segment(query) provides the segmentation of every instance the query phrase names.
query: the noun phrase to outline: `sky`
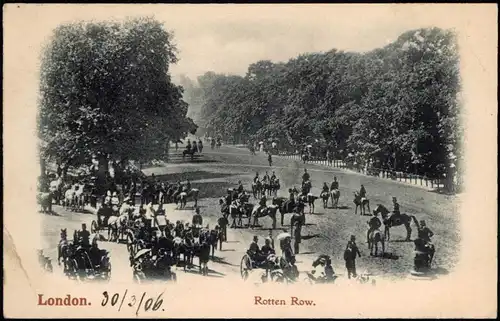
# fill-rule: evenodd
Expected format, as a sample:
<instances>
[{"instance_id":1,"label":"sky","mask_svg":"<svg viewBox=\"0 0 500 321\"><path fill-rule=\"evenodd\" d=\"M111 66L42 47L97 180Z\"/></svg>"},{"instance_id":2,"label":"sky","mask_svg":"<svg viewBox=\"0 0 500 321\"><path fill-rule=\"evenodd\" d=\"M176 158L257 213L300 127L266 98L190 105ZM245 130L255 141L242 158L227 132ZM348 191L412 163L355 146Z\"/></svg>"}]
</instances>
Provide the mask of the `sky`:
<instances>
[{"instance_id":1,"label":"sky","mask_svg":"<svg viewBox=\"0 0 500 321\"><path fill-rule=\"evenodd\" d=\"M460 6L420 5L329 5L325 4L313 5L168 5L22 5L18 8L12 6L6 9L30 22L29 26L24 25L23 36L30 41L30 65L37 64L36 58L41 46L57 25L78 20L106 20L137 16L152 16L164 23L166 29L174 32L174 40L179 51L179 62L170 68L174 80L178 80L179 75L183 74L193 79L207 71L230 74L244 74L249 64L259 60L268 59L275 62L288 60L302 53L324 51L334 49L363 52L383 46L393 41L404 32L416 28L437 26L447 28L456 26L461 17L455 14L454 19L443 19L442 13L460 12Z\"/></svg>"}]
</instances>

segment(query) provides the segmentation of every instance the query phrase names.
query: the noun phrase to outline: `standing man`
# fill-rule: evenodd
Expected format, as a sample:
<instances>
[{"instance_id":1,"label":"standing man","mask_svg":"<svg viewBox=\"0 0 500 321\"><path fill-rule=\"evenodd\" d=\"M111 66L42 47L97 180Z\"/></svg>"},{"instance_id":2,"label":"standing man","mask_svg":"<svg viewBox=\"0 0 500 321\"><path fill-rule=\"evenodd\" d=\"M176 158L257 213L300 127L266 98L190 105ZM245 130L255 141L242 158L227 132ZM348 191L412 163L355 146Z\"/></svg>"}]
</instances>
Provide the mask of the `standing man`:
<instances>
[{"instance_id":1,"label":"standing man","mask_svg":"<svg viewBox=\"0 0 500 321\"><path fill-rule=\"evenodd\" d=\"M272 156L271 152L268 152L268 161L270 168L272 165Z\"/></svg>"},{"instance_id":2,"label":"standing man","mask_svg":"<svg viewBox=\"0 0 500 321\"><path fill-rule=\"evenodd\" d=\"M299 254L299 249L301 241L301 232L302 224L298 223L297 223L294 230L294 252L295 254Z\"/></svg>"},{"instance_id":3,"label":"standing man","mask_svg":"<svg viewBox=\"0 0 500 321\"><path fill-rule=\"evenodd\" d=\"M302 179L303 183L307 181L309 181L310 177L309 173L308 173L306 168L304 168L304 174L302 175Z\"/></svg>"},{"instance_id":4,"label":"standing man","mask_svg":"<svg viewBox=\"0 0 500 321\"><path fill-rule=\"evenodd\" d=\"M351 276L351 275L355 278L357 277L356 268L356 256L357 254L360 258L362 256L361 255L357 246L355 242L355 236L351 235L350 241L348 243L346 249L344 253L344 259L346 263L346 267L348 272L348 277L350 280Z\"/></svg>"}]
</instances>

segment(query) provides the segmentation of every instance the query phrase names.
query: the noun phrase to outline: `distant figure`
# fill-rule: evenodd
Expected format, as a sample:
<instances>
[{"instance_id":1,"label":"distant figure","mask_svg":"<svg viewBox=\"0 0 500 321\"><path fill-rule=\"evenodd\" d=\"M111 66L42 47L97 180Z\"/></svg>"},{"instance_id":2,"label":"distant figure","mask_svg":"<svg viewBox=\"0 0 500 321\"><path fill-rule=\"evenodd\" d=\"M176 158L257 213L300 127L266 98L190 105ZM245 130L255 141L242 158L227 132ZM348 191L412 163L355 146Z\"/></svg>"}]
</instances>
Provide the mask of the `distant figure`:
<instances>
[{"instance_id":1,"label":"distant figure","mask_svg":"<svg viewBox=\"0 0 500 321\"><path fill-rule=\"evenodd\" d=\"M203 144L201 139L199 139L198 144L198 152L201 153L202 153L203 148Z\"/></svg>"}]
</instances>

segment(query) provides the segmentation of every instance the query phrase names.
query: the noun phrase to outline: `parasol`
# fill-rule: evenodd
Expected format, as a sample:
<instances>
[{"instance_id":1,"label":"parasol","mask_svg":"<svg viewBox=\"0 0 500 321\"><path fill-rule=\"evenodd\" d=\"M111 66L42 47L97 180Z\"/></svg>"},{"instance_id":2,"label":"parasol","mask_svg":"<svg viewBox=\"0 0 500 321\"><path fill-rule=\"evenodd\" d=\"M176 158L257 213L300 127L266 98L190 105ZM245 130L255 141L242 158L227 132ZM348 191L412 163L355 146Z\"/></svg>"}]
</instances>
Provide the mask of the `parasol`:
<instances>
[{"instance_id":1,"label":"parasol","mask_svg":"<svg viewBox=\"0 0 500 321\"><path fill-rule=\"evenodd\" d=\"M289 233L285 232L282 233L281 233L275 237L279 240L282 240L287 238L291 238L291 235Z\"/></svg>"},{"instance_id":2,"label":"parasol","mask_svg":"<svg viewBox=\"0 0 500 321\"><path fill-rule=\"evenodd\" d=\"M142 249L138 251L134 258L134 259L138 259L143 256L146 255L146 254L151 252L151 249Z\"/></svg>"},{"instance_id":3,"label":"parasol","mask_svg":"<svg viewBox=\"0 0 500 321\"><path fill-rule=\"evenodd\" d=\"M312 148L312 145L308 145L305 147L309 148Z\"/></svg>"},{"instance_id":4,"label":"parasol","mask_svg":"<svg viewBox=\"0 0 500 321\"><path fill-rule=\"evenodd\" d=\"M260 141L259 144L264 144L264 142L262 141Z\"/></svg>"}]
</instances>

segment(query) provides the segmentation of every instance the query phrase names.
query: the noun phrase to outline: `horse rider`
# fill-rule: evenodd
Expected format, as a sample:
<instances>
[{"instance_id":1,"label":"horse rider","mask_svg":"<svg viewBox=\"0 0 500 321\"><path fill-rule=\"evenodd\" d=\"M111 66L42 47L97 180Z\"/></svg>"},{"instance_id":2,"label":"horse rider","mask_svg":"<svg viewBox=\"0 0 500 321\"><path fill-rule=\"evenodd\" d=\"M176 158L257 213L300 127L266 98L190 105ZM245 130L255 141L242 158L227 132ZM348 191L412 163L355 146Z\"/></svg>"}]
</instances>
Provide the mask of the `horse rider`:
<instances>
[{"instance_id":1,"label":"horse rider","mask_svg":"<svg viewBox=\"0 0 500 321\"><path fill-rule=\"evenodd\" d=\"M304 185L305 182L309 181L310 177L309 173L308 173L306 168L304 168L304 174L302 176L302 184Z\"/></svg>"},{"instance_id":2,"label":"horse rider","mask_svg":"<svg viewBox=\"0 0 500 321\"><path fill-rule=\"evenodd\" d=\"M397 198L396 197L392 197L393 207L393 215L398 216L400 215L400 207L397 201Z\"/></svg>"},{"instance_id":3,"label":"horse rider","mask_svg":"<svg viewBox=\"0 0 500 321\"><path fill-rule=\"evenodd\" d=\"M194 140L192 145L193 151L194 152L198 152L198 148L196 140Z\"/></svg>"},{"instance_id":4,"label":"horse rider","mask_svg":"<svg viewBox=\"0 0 500 321\"><path fill-rule=\"evenodd\" d=\"M328 193L329 191L329 190L328 186L326 182L325 181L322 189L322 193Z\"/></svg>"},{"instance_id":5,"label":"horse rider","mask_svg":"<svg viewBox=\"0 0 500 321\"><path fill-rule=\"evenodd\" d=\"M367 243L369 243L369 241L371 233L377 230L381 227L382 224L379 218L378 217L378 213L374 211L373 216L368 222L369 228L367 232Z\"/></svg>"},{"instance_id":6,"label":"horse rider","mask_svg":"<svg viewBox=\"0 0 500 321\"><path fill-rule=\"evenodd\" d=\"M270 178L268 172L266 171L264 176L262 180L263 183L265 184L269 184L270 180Z\"/></svg>"},{"instance_id":7,"label":"horse rider","mask_svg":"<svg viewBox=\"0 0 500 321\"><path fill-rule=\"evenodd\" d=\"M191 148L192 146L189 138L187 141L186 149L187 151L191 151Z\"/></svg>"},{"instance_id":8,"label":"horse rider","mask_svg":"<svg viewBox=\"0 0 500 321\"><path fill-rule=\"evenodd\" d=\"M293 190L293 189L290 188L288 191L289 193L289 197L287 207L288 211L290 210L288 209L293 209L295 206L295 194Z\"/></svg>"},{"instance_id":9,"label":"horse rider","mask_svg":"<svg viewBox=\"0 0 500 321\"><path fill-rule=\"evenodd\" d=\"M270 178L271 182L275 182L277 178L275 174L275 171L272 171L272 174Z\"/></svg>"},{"instance_id":10,"label":"horse rider","mask_svg":"<svg viewBox=\"0 0 500 321\"><path fill-rule=\"evenodd\" d=\"M339 188L339 182L338 182L336 177L335 176L333 182L332 182L330 187L330 191L338 190Z\"/></svg>"},{"instance_id":11,"label":"horse rider","mask_svg":"<svg viewBox=\"0 0 500 321\"><path fill-rule=\"evenodd\" d=\"M191 183L189 179L188 178L185 186L184 191L189 192L191 189Z\"/></svg>"},{"instance_id":12,"label":"horse rider","mask_svg":"<svg viewBox=\"0 0 500 321\"><path fill-rule=\"evenodd\" d=\"M257 184L257 183L259 180L259 175L257 171L256 174L253 180L253 183L256 184Z\"/></svg>"},{"instance_id":13,"label":"horse rider","mask_svg":"<svg viewBox=\"0 0 500 321\"><path fill-rule=\"evenodd\" d=\"M243 190L239 195L238 200L239 198L240 203L243 204L247 202L248 200L248 198L246 192Z\"/></svg>"},{"instance_id":14,"label":"horse rider","mask_svg":"<svg viewBox=\"0 0 500 321\"><path fill-rule=\"evenodd\" d=\"M244 187L241 181L242 180L238 181L238 186L237 190L238 194L242 194L244 191Z\"/></svg>"},{"instance_id":15,"label":"horse rider","mask_svg":"<svg viewBox=\"0 0 500 321\"><path fill-rule=\"evenodd\" d=\"M361 187L359 193L361 204L365 199L366 201L366 191L364 185L361 185Z\"/></svg>"}]
</instances>

